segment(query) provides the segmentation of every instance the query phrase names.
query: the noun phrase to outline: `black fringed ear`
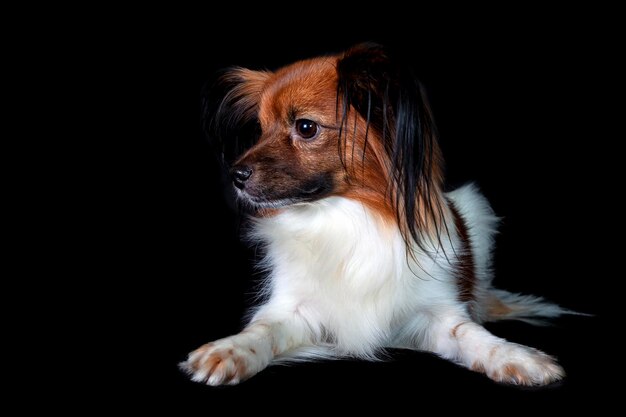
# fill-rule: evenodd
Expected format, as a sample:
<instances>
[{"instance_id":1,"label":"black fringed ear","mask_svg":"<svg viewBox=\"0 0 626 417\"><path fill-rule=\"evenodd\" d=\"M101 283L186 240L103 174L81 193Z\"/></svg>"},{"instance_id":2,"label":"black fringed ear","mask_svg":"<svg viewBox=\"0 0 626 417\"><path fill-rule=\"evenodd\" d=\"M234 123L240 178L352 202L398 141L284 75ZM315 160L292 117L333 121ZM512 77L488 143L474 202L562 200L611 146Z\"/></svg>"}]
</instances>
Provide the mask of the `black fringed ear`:
<instances>
[{"instance_id":1,"label":"black fringed ear","mask_svg":"<svg viewBox=\"0 0 626 417\"><path fill-rule=\"evenodd\" d=\"M381 45L368 43L355 46L340 57L337 64L338 80L338 116L340 120L340 132L345 130L349 108L353 107L367 122L368 130L375 129L382 139L391 164L391 177L390 191L406 241L412 240L426 252L426 245L432 250L434 245L423 244L426 236L436 236L437 247L441 247L440 233L445 227L441 197L442 177L442 165L434 121L423 89L409 65L401 61Z\"/></svg>"},{"instance_id":2,"label":"black fringed ear","mask_svg":"<svg viewBox=\"0 0 626 417\"><path fill-rule=\"evenodd\" d=\"M260 134L257 115L260 96L265 82L271 73L263 71L255 71L242 68L232 68L224 72L213 86L205 91L202 102L203 128L207 136L216 150L221 154L223 162L228 165L256 142Z\"/></svg>"},{"instance_id":3,"label":"black fringed ear","mask_svg":"<svg viewBox=\"0 0 626 417\"><path fill-rule=\"evenodd\" d=\"M345 120L349 106L353 106L367 122L369 127L377 129L383 135L389 131L391 126L386 126L388 120L386 108L389 100L390 87L393 82L393 68L387 52L381 45L370 43L365 43L356 46L347 51L337 63L338 81L338 100L342 100L341 113L341 126L345 125Z\"/></svg>"}]
</instances>

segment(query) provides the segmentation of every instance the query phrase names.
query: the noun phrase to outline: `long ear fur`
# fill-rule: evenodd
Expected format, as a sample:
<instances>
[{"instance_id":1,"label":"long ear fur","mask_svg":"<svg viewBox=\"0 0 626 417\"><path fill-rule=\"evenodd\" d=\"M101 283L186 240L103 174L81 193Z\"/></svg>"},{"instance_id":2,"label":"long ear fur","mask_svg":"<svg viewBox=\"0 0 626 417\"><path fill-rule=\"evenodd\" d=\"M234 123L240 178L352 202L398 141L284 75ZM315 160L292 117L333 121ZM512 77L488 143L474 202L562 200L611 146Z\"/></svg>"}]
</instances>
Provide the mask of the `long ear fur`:
<instances>
[{"instance_id":1,"label":"long ear fur","mask_svg":"<svg viewBox=\"0 0 626 417\"><path fill-rule=\"evenodd\" d=\"M205 132L222 156L222 161L228 165L242 153L256 142L259 136L257 115L260 98L265 84L272 73L264 71L256 71L243 68L233 68L226 71L204 97L203 102L203 125Z\"/></svg>"},{"instance_id":2,"label":"long ear fur","mask_svg":"<svg viewBox=\"0 0 626 417\"><path fill-rule=\"evenodd\" d=\"M443 164L437 140L437 130L423 88L408 66L392 58L389 52L378 44L362 44L348 50L337 62L338 82L338 115L344 139L350 105L367 121L367 131L373 130L382 140L389 162L390 188L387 193L394 207L401 230L409 248L413 247L412 241L428 254L441 248L441 235L448 232L445 220L442 190L443 176Z\"/></svg>"}]
</instances>

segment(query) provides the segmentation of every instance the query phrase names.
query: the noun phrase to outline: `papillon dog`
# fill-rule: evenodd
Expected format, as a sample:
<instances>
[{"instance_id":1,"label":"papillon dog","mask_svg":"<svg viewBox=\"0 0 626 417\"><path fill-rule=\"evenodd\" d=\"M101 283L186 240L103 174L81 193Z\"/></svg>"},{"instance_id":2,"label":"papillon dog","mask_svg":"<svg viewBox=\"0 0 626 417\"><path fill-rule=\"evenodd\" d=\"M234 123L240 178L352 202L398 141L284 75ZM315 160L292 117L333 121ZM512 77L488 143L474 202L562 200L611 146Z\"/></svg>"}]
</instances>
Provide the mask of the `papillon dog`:
<instances>
[{"instance_id":1,"label":"papillon dog","mask_svg":"<svg viewBox=\"0 0 626 417\"><path fill-rule=\"evenodd\" d=\"M251 135L252 130L241 126L258 125L255 143L230 165L230 175L239 201L253 211L249 237L262 244L264 257L260 266L268 273L262 287L263 302L254 310L242 332L198 347L180 366L196 381L212 385L237 384L279 361L350 357L378 360L386 348L404 348L431 352L499 382L524 385L544 385L563 378L564 372L554 358L538 350L499 338L481 326L485 322L509 319L532 321L571 312L537 297L515 294L492 287L492 252L498 220L485 197L472 184L444 193L443 162L433 118L424 90L409 68L379 44L360 44L340 54L304 60L272 72L234 68L223 75L224 93L216 106L210 126L213 136L229 137Z\"/></svg>"}]
</instances>

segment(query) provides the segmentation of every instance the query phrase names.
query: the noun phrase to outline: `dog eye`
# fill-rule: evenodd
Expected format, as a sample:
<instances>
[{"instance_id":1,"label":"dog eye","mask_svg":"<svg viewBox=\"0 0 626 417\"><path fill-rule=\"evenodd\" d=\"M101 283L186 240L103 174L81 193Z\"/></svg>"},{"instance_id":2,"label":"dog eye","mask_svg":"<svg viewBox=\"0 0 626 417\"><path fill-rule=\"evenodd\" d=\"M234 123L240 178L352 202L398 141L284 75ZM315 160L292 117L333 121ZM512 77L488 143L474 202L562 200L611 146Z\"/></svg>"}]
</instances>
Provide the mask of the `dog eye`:
<instances>
[{"instance_id":1,"label":"dog eye","mask_svg":"<svg viewBox=\"0 0 626 417\"><path fill-rule=\"evenodd\" d=\"M304 139L310 139L314 137L317 133L319 129L317 124L313 121L306 119L298 119L295 124L297 134Z\"/></svg>"}]
</instances>

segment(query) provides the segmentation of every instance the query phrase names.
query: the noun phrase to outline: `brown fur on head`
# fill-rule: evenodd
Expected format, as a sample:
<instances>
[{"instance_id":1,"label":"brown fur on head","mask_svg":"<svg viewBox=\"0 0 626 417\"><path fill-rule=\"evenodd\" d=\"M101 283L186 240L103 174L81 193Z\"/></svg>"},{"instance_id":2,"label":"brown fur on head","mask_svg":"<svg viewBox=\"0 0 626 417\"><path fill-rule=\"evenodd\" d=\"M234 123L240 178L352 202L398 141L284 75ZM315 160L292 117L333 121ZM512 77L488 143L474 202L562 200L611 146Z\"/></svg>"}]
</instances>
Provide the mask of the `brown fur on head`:
<instances>
[{"instance_id":1,"label":"brown fur on head","mask_svg":"<svg viewBox=\"0 0 626 417\"><path fill-rule=\"evenodd\" d=\"M230 86L216 114L216 125L238 125L257 119L261 132L257 142L235 161L231 169L231 174L241 200L262 214L294 204L314 201L329 196L342 196L360 201L391 220L397 221L404 236L422 246L422 237L439 239L443 227L442 179L442 163L431 114L420 85L407 68L391 58L385 49L377 45L366 44L357 46L340 55L321 57L298 62L273 72L233 69L223 78Z\"/></svg>"}]
</instances>

